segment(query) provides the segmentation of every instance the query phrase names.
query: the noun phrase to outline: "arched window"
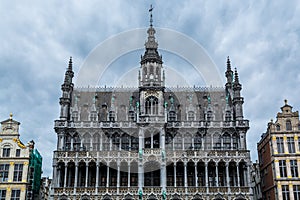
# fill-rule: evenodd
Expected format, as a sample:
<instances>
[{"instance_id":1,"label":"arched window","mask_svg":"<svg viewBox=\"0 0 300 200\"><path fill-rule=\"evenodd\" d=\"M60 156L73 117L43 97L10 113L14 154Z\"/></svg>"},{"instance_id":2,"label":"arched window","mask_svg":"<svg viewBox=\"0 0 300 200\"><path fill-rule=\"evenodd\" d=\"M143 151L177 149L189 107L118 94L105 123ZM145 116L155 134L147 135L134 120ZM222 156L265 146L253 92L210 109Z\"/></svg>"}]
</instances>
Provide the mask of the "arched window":
<instances>
[{"instance_id":1,"label":"arched window","mask_svg":"<svg viewBox=\"0 0 300 200\"><path fill-rule=\"evenodd\" d=\"M184 149L187 150L192 149L193 148L192 143L192 137L188 132L184 138Z\"/></svg>"},{"instance_id":2,"label":"arched window","mask_svg":"<svg viewBox=\"0 0 300 200\"><path fill-rule=\"evenodd\" d=\"M85 133L83 137L83 141L84 145L83 143L84 147L83 145L84 150L85 150L89 151L90 149L91 140L90 142L91 137L89 133Z\"/></svg>"},{"instance_id":3,"label":"arched window","mask_svg":"<svg viewBox=\"0 0 300 200\"><path fill-rule=\"evenodd\" d=\"M212 143L211 139L212 139L210 135L206 134L205 137L205 149L210 150L211 148Z\"/></svg>"},{"instance_id":4,"label":"arched window","mask_svg":"<svg viewBox=\"0 0 300 200\"><path fill-rule=\"evenodd\" d=\"M287 131L292 130L292 125L290 120L286 120L286 129Z\"/></svg>"},{"instance_id":5,"label":"arched window","mask_svg":"<svg viewBox=\"0 0 300 200\"><path fill-rule=\"evenodd\" d=\"M123 134L121 140L121 149L126 150L128 151L130 147L130 136L126 134Z\"/></svg>"},{"instance_id":6,"label":"arched window","mask_svg":"<svg viewBox=\"0 0 300 200\"><path fill-rule=\"evenodd\" d=\"M231 149L231 138L229 134L227 133L226 132L223 136L223 145L224 149Z\"/></svg>"},{"instance_id":7,"label":"arched window","mask_svg":"<svg viewBox=\"0 0 300 200\"><path fill-rule=\"evenodd\" d=\"M2 154L2 157L10 157L10 146L6 145L7 146L4 146Z\"/></svg>"},{"instance_id":8,"label":"arched window","mask_svg":"<svg viewBox=\"0 0 300 200\"><path fill-rule=\"evenodd\" d=\"M153 115L157 115L158 113L158 99L156 97L152 96L146 98L145 107L145 114Z\"/></svg>"},{"instance_id":9,"label":"arched window","mask_svg":"<svg viewBox=\"0 0 300 200\"><path fill-rule=\"evenodd\" d=\"M221 149L221 137L219 133L215 133L213 137L214 149Z\"/></svg>"},{"instance_id":10,"label":"arched window","mask_svg":"<svg viewBox=\"0 0 300 200\"><path fill-rule=\"evenodd\" d=\"M154 72L154 68L151 64L150 69L150 74L153 74Z\"/></svg>"},{"instance_id":11,"label":"arched window","mask_svg":"<svg viewBox=\"0 0 300 200\"><path fill-rule=\"evenodd\" d=\"M233 149L238 149L238 143L239 145L238 138L238 137L236 133L233 135Z\"/></svg>"},{"instance_id":12,"label":"arched window","mask_svg":"<svg viewBox=\"0 0 300 200\"><path fill-rule=\"evenodd\" d=\"M197 150L201 149L202 147L202 136L197 132L194 138L194 149Z\"/></svg>"}]
</instances>

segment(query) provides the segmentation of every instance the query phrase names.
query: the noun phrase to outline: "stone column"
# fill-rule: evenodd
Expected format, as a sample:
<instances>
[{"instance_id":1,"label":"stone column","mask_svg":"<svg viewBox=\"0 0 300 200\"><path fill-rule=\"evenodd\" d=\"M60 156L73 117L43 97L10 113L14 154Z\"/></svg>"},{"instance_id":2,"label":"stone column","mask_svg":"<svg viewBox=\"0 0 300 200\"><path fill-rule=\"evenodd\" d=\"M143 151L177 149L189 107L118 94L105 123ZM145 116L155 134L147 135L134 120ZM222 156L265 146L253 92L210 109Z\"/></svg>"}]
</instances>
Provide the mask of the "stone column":
<instances>
[{"instance_id":1,"label":"stone column","mask_svg":"<svg viewBox=\"0 0 300 200\"><path fill-rule=\"evenodd\" d=\"M215 165L215 169L216 177L215 175L216 181L215 181L217 188L219 186L219 182L218 171L218 164L216 161Z\"/></svg>"},{"instance_id":2,"label":"stone column","mask_svg":"<svg viewBox=\"0 0 300 200\"><path fill-rule=\"evenodd\" d=\"M76 191L78 179L78 164L76 161L75 166L75 174L74 187L74 194L76 194Z\"/></svg>"},{"instance_id":3,"label":"stone column","mask_svg":"<svg viewBox=\"0 0 300 200\"><path fill-rule=\"evenodd\" d=\"M67 184L67 174L68 172L67 167L67 163L65 164L65 168L64 181L64 186L62 187L66 188Z\"/></svg>"},{"instance_id":4,"label":"stone column","mask_svg":"<svg viewBox=\"0 0 300 200\"><path fill-rule=\"evenodd\" d=\"M60 173L57 173L57 164L54 164L53 167L53 179L54 187L58 187L59 186L60 178ZM25 162L23 165L23 172L25 168L28 168L28 163L26 164ZM25 179L23 178L25 174L24 172L22 175L22 181L27 179L27 176Z\"/></svg>"},{"instance_id":5,"label":"stone column","mask_svg":"<svg viewBox=\"0 0 300 200\"><path fill-rule=\"evenodd\" d=\"M184 162L184 186L187 187L188 186L187 179L187 164L188 163Z\"/></svg>"},{"instance_id":6,"label":"stone column","mask_svg":"<svg viewBox=\"0 0 300 200\"><path fill-rule=\"evenodd\" d=\"M166 174L166 165L163 161L161 164L161 178L160 176L161 182L161 186L164 191L166 188L166 177L167 179Z\"/></svg>"},{"instance_id":7,"label":"stone column","mask_svg":"<svg viewBox=\"0 0 300 200\"><path fill-rule=\"evenodd\" d=\"M228 193L230 193L230 183L229 168L229 163L227 162L225 163L226 169L226 187L228 187Z\"/></svg>"},{"instance_id":8,"label":"stone column","mask_svg":"<svg viewBox=\"0 0 300 200\"><path fill-rule=\"evenodd\" d=\"M143 179L144 168L143 167L143 150L144 144L143 146L144 142L144 131L141 127L139 130L139 150L138 155L139 153L138 169L138 184L139 190L142 190L144 184Z\"/></svg>"},{"instance_id":9,"label":"stone column","mask_svg":"<svg viewBox=\"0 0 300 200\"><path fill-rule=\"evenodd\" d=\"M73 145L73 143L74 141L72 136L71 141L71 151L73 151L74 150Z\"/></svg>"},{"instance_id":10,"label":"stone column","mask_svg":"<svg viewBox=\"0 0 300 200\"><path fill-rule=\"evenodd\" d=\"M174 163L174 187L177 187L176 172L176 163Z\"/></svg>"},{"instance_id":11,"label":"stone column","mask_svg":"<svg viewBox=\"0 0 300 200\"><path fill-rule=\"evenodd\" d=\"M198 187L198 176L197 167L197 163L194 163L195 171L195 187Z\"/></svg>"},{"instance_id":12,"label":"stone column","mask_svg":"<svg viewBox=\"0 0 300 200\"><path fill-rule=\"evenodd\" d=\"M238 162L236 167L237 175L237 186L240 187L240 182L239 169L239 164Z\"/></svg>"},{"instance_id":13,"label":"stone column","mask_svg":"<svg viewBox=\"0 0 300 200\"><path fill-rule=\"evenodd\" d=\"M209 163L205 162L205 186L208 187L208 164Z\"/></svg>"},{"instance_id":14,"label":"stone column","mask_svg":"<svg viewBox=\"0 0 300 200\"><path fill-rule=\"evenodd\" d=\"M99 181L99 162L97 162L96 165L96 195L98 193Z\"/></svg>"},{"instance_id":15,"label":"stone column","mask_svg":"<svg viewBox=\"0 0 300 200\"><path fill-rule=\"evenodd\" d=\"M153 149L153 132L151 132L151 139L150 137L151 141L151 149Z\"/></svg>"},{"instance_id":16,"label":"stone column","mask_svg":"<svg viewBox=\"0 0 300 200\"><path fill-rule=\"evenodd\" d=\"M89 165L90 164L86 163L86 167L85 180L85 187L88 187L88 181L89 169Z\"/></svg>"},{"instance_id":17,"label":"stone column","mask_svg":"<svg viewBox=\"0 0 300 200\"><path fill-rule=\"evenodd\" d=\"M130 180L131 176L130 175L131 171L130 166L130 162L128 165L128 189L130 186Z\"/></svg>"},{"instance_id":18,"label":"stone column","mask_svg":"<svg viewBox=\"0 0 300 200\"><path fill-rule=\"evenodd\" d=\"M109 164L107 162L107 175L106 186L108 189L109 185Z\"/></svg>"},{"instance_id":19,"label":"stone column","mask_svg":"<svg viewBox=\"0 0 300 200\"><path fill-rule=\"evenodd\" d=\"M120 164L118 161L117 166L117 186L119 189L120 185Z\"/></svg>"}]
</instances>

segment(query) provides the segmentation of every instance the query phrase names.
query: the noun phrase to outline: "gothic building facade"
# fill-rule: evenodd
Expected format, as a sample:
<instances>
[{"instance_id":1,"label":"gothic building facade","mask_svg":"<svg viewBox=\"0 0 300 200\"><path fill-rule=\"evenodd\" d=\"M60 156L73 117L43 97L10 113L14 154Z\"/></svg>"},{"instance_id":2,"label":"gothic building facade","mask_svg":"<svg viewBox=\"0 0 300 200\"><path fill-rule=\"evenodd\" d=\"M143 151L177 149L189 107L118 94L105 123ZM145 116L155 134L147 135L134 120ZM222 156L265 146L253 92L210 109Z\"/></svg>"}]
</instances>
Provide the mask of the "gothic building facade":
<instances>
[{"instance_id":1,"label":"gothic building facade","mask_svg":"<svg viewBox=\"0 0 300 200\"><path fill-rule=\"evenodd\" d=\"M259 166L261 181L261 187L262 199L291 200L295 200L300 199L300 141L299 137L300 129L299 112L291 110L293 107L287 103L287 99L281 108L281 112L277 112L276 121L271 120L268 124L267 131L262 135L260 140L257 145L259 161Z\"/></svg>"},{"instance_id":2,"label":"gothic building facade","mask_svg":"<svg viewBox=\"0 0 300 200\"><path fill-rule=\"evenodd\" d=\"M145 44L145 53L141 56L140 69L137 77L139 85L135 90L123 88L75 88L72 79L74 75L71 58L65 75L60 102L61 110L59 119L55 120L54 128L57 135L57 148L54 152L53 163L53 177L51 197L55 199L180 199L251 199L250 160L250 154L246 144L246 133L249 128L249 121L243 118L243 98L241 94L242 87L240 83L237 71L233 72L229 58L227 62L227 69L225 73L227 80L224 88L205 88L201 87L181 88L165 88L165 76L162 58L158 51L158 44L155 38L155 30L151 24L147 32L148 38Z\"/></svg>"}]
</instances>

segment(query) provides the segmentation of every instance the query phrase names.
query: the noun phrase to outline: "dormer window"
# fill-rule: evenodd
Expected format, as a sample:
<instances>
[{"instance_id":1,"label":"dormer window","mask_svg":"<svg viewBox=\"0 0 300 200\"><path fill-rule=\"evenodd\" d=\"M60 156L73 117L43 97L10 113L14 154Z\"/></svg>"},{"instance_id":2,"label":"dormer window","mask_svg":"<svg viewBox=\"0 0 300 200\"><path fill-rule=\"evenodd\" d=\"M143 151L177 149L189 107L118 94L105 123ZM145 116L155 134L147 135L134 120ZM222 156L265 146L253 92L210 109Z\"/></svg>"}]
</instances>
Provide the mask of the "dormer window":
<instances>
[{"instance_id":1,"label":"dormer window","mask_svg":"<svg viewBox=\"0 0 300 200\"><path fill-rule=\"evenodd\" d=\"M280 131L280 125L278 123L276 126L276 131Z\"/></svg>"},{"instance_id":2,"label":"dormer window","mask_svg":"<svg viewBox=\"0 0 300 200\"><path fill-rule=\"evenodd\" d=\"M288 131L292 130L292 125L290 120L286 120L286 130Z\"/></svg>"},{"instance_id":3,"label":"dormer window","mask_svg":"<svg viewBox=\"0 0 300 200\"><path fill-rule=\"evenodd\" d=\"M3 149L2 157L10 157L10 147L9 146L5 146Z\"/></svg>"}]
</instances>

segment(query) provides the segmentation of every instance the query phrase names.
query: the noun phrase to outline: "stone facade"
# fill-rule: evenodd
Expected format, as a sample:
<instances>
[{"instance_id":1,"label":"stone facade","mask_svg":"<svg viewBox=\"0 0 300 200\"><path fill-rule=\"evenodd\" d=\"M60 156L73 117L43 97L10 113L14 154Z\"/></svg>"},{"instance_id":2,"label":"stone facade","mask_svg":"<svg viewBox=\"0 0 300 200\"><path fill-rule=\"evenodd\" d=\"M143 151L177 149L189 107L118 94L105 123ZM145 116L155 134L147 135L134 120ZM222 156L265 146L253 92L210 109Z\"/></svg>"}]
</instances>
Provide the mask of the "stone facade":
<instances>
[{"instance_id":1,"label":"stone facade","mask_svg":"<svg viewBox=\"0 0 300 200\"><path fill-rule=\"evenodd\" d=\"M9 199L14 200L21 199L25 199L28 191L28 181L30 158L30 154L34 146L34 142L29 142L28 145L24 145L19 138L19 127L20 123L12 119L12 113L10 118L6 120L1 122L0 143L0 150L1 148L0 157L0 199Z\"/></svg>"},{"instance_id":2,"label":"stone facade","mask_svg":"<svg viewBox=\"0 0 300 200\"><path fill-rule=\"evenodd\" d=\"M294 112L292 110L292 106L288 105L285 99L285 105L281 108L281 112L277 113L276 121L271 120L268 124L267 132L263 134L258 146L258 151L260 170L262 193L263 199L276 199L281 200L296 199L300 199L300 173L299 169L300 163L300 140L298 139L300 132L299 116L298 111Z\"/></svg>"},{"instance_id":3,"label":"stone facade","mask_svg":"<svg viewBox=\"0 0 300 200\"><path fill-rule=\"evenodd\" d=\"M233 72L228 57L226 74L227 82L224 88L204 88L200 87L182 88L165 88L165 76L162 58L157 49L158 45L155 38L155 30L151 24L148 30L148 39L145 44L145 54L141 57L139 74L137 78L139 85L135 89L117 88L74 88L72 80L74 75L71 58L65 75L60 102L61 110L59 119L55 121L54 129L57 135L57 148L54 152L53 159L53 177L51 197L55 199L223 199L251 199L252 195L250 175L251 164L249 151L246 144L246 133L249 128L249 121L243 118L243 98L240 93L242 88L237 71Z\"/></svg>"}]
</instances>

